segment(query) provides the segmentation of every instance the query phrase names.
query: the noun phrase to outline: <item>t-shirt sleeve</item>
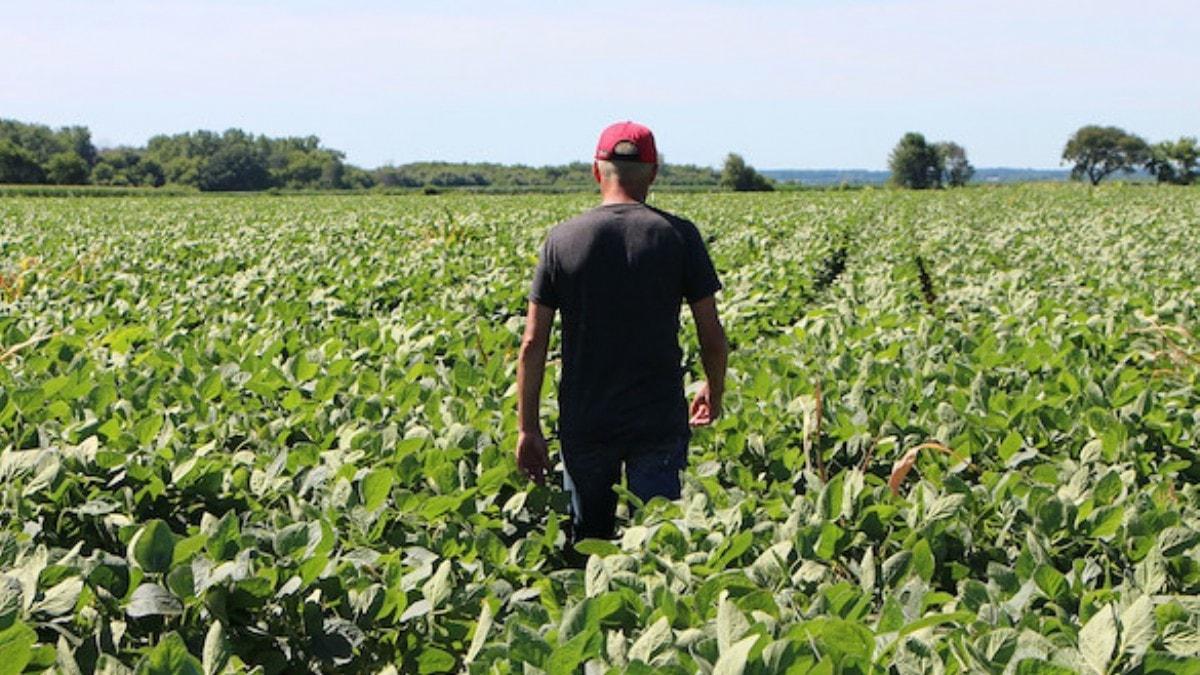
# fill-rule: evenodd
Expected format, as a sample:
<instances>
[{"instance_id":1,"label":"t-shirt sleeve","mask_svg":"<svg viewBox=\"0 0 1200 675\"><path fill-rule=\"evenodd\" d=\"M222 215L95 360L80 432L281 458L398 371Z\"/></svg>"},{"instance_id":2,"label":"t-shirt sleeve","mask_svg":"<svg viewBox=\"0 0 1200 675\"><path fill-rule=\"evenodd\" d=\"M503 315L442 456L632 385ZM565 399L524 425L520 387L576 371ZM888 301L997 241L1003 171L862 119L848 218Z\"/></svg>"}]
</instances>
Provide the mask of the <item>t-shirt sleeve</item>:
<instances>
[{"instance_id":1,"label":"t-shirt sleeve","mask_svg":"<svg viewBox=\"0 0 1200 675\"><path fill-rule=\"evenodd\" d=\"M555 283L555 274L553 257L549 239L543 245L539 256L539 260L534 273L529 299L537 304L556 309L559 307L559 299Z\"/></svg>"},{"instance_id":2,"label":"t-shirt sleeve","mask_svg":"<svg viewBox=\"0 0 1200 675\"><path fill-rule=\"evenodd\" d=\"M684 297L690 305L714 294L723 287L718 277L709 253L699 232L694 225L690 224L686 231L685 242L686 248L684 266Z\"/></svg>"}]
</instances>

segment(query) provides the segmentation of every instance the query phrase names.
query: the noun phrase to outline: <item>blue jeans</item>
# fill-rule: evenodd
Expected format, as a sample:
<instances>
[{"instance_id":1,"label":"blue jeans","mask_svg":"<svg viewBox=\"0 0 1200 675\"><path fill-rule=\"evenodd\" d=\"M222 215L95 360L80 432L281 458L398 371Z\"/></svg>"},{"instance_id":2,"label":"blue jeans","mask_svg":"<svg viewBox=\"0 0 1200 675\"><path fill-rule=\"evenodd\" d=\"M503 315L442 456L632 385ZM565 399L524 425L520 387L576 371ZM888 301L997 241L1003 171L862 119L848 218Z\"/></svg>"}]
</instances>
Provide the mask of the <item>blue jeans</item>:
<instances>
[{"instance_id":1,"label":"blue jeans","mask_svg":"<svg viewBox=\"0 0 1200 675\"><path fill-rule=\"evenodd\" d=\"M572 540L577 541L588 538L610 539L615 536L615 517L618 496L612 489L620 480L623 464L628 489L644 502L656 496L674 500L681 496L680 472L685 466L689 438L685 436L666 442L629 444L563 443L564 487L570 495L574 524Z\"/></svg>"}]
</instances>

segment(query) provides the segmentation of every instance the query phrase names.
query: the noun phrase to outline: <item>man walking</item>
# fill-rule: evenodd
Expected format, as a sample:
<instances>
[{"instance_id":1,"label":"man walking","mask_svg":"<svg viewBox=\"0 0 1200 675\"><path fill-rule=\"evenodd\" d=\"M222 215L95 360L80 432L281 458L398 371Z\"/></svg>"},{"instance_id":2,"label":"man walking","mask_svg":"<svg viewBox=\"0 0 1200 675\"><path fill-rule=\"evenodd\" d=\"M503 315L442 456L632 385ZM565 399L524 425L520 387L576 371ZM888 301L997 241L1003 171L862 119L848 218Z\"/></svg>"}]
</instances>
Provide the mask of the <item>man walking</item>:
<instances>
[{"instance_id":1,"label":"man walking","mask_svg":"<svg viewBox=\"0 0 1200 675\"><path fill-rule=\"evenodd\" d=\"M614 537L617 497L612 487L619 482L623 465L629 490L645 502L656 495L678 500L691 426L707 425L720 416L728 348L713 294L722 287L696 225L644 203L658 168L654 137L648 128L632 122L620 122L601 132L592 171L600 186L602 205L554 227L545 241L534 276L518 364L519 439L516 453L519 470L540 484L551 467L538 413L548 344L555 311L562 311L562 367L559 391L559 427L566 488L570 493L574 520L573 540ZM682 353L678 341L680 307L686 299L697 328L706 381L689 409L683 393Z\"/></svg>"}]
</instances>

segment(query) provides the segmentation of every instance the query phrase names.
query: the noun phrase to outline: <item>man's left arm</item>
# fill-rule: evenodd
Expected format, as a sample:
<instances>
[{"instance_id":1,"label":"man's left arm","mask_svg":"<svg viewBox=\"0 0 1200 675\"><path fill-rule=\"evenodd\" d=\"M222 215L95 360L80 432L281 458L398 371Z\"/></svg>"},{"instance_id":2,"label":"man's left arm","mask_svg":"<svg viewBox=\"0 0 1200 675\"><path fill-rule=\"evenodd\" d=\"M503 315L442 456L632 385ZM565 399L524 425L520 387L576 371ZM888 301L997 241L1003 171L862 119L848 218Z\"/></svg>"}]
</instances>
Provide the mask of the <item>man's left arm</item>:
<instances>
[{"instance_id":1,"label":"man's left arm","mask_svg":"<svg viewBox=\"0 0 1200 675\"><path fill-rule=\"evenodd\" d=\"M542 432L540 421L540 400L550 333L555 312L554 308L531 301L528 306L526 323L519 352L517 373L519 437L516 452L516 459L519 470L538 484L544 483L546 475L551 469L548 453L548 445Z\"/></svg>"}]
</instances>

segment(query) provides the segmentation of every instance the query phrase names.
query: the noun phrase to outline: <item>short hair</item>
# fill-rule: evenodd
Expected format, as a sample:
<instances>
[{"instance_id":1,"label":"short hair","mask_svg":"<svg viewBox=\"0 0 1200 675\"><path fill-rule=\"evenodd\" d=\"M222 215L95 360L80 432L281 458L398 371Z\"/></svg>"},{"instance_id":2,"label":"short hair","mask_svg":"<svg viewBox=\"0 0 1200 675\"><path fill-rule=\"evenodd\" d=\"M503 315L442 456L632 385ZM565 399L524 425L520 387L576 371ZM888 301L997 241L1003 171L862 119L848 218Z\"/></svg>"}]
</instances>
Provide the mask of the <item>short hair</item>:
<instances>
[{"instance_id":1,"label":"short hair","mask_svg":"<svg viewBox=\"0 0 1200 675\"><path fill-rule=\"evenodd\" d=\"M601 176L607 179L616 179L620 184L642 185L649 185L654 175L653 171L656 165L651 163L628 161L596 160Z\"/></svg>"}]
</instances>

